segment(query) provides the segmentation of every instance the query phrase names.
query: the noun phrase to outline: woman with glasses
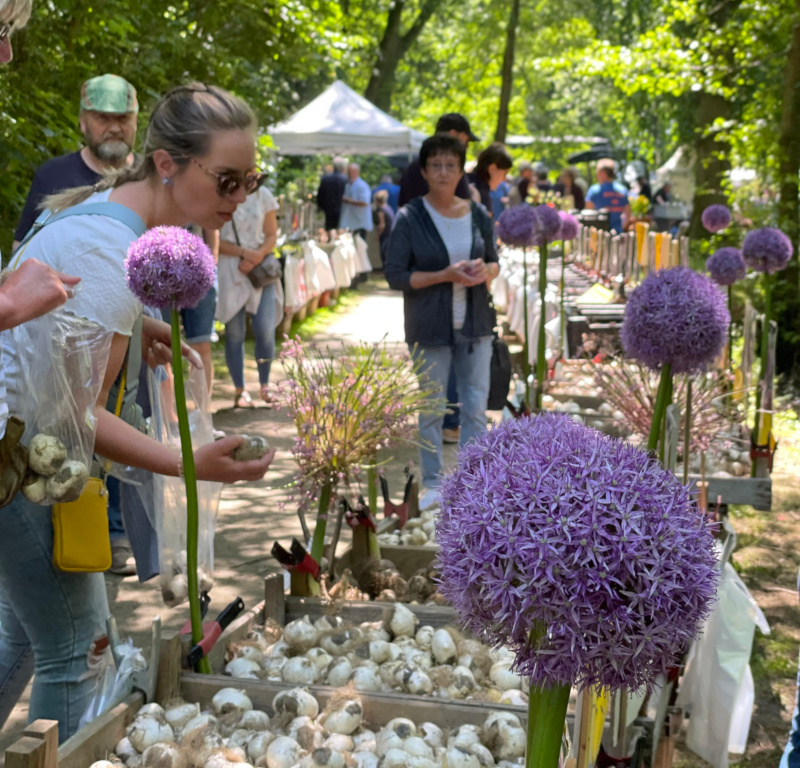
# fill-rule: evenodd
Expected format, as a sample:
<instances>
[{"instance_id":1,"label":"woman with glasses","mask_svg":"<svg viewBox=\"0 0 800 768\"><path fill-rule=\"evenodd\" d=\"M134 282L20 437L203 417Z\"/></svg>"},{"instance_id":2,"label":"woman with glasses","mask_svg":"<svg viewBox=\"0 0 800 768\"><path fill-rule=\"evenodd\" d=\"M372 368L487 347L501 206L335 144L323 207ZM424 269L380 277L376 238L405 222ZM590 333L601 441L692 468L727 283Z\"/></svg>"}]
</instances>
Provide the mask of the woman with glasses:
<instances>
[{"instance_id":1,"label":"woman with glasses","mask_svg":"<svg viewBox=\"0 0 800 768\"><path fill-rule=\"evenodd\" d=\"M413 355L422 354L424 358L423 374L438 385L442 397L445 393L452 359L461 403L461 445L486 429L486 408L489 390L494 312L489 299L488 283L497 276L499 268L492 222L484 207L456 196L456 189L464 173L465 149L457 139L446 134L437 134L423 142L419 156L421 171L430 188L427 194L410 202L399 211L389 242L385 274L390 287L404 292L405 334ZM434 505L442 467L442 418L435 414L421 414L419 418L420 435L424 445L420 455L425 491L419 500L421 510Z\"/></svg>"},{"instance_id":2,"label":"woman with glasses","mask_svg":"<svg viewBox=\"0 0 800 768\"><path fill-rule=\"evenodd\" d=\"M35 656L35 677L28 718L58 720L61 741L76 731L95 684L86 664L93 641L106 635L105 622L109 612L103 573L64 573L53 565L53 531L50 508L30 503L20 494L0 514L0 701L17 701L25 682L17 673L23 651L29 642ZM45 205L55 212L87 203L111 202L128 209L126 216L149 228L165 225L184 226L190 222L214 231L231 220L236 209L261 182L254 173L256 119L247 104L221 89L196 84L175 89L165 96L152 112L139 162L107 176L93 187L80 188L46 199ZM24 245L23 260L35 258L55 269L67 268L81 278L82 288L68 305L72 312L95 322L114 334L106 363L105 378L95 410L97 425L95 452L104 458L164 475L179 476L183 470L179 450L156 441L106 410L109 392L123 366L132 336L139 329L152 343L142 354L164 362L170 341L169 325L153 318L141 319L143 307L127 287L123 261L137 233L115 215L89 214L66 217L43 227ZM271 452L259 461L236 462L231 455L242 439L230 436L195 450L197 478L228 483L262 478L275 454ZM12 337L3 334L0 375L7 388L10 413L25 395L21 390L18 357Z\"/></svg>"},{"instance_id":3,"label":"woman with glasses","mask_svg":"<svg viewBox=\"0 0 800 768\"><path fill-rule=\"evenodd\" d=\"M274 262L276 257L272 253L277 241L277 201L263 185L238 207L232 220L224 225L220 233L219 288L216 319L225 324L225 357L227 366L235 387L233 407L255 407L245 387L244 374L244 345L246 329L246 318L249 313L255 344L255 355L258 371L261 398L269 407L273 401L268 389L271 362L275 352L275 328L280 319L276 310L276 292L281 288L278 264L273 282L258 287L252 283L248 276L256 266L268 259Z\"/></svg>"}]
</instances>

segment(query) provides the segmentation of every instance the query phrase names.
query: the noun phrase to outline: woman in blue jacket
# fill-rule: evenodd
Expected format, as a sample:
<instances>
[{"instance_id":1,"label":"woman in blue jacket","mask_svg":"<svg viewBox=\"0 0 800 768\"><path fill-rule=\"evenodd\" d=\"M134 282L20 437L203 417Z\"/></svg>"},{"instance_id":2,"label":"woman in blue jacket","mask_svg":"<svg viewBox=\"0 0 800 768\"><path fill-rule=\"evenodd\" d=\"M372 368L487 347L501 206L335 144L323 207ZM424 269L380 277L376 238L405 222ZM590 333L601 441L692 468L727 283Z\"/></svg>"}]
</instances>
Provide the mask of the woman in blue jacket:
<instances>
[{"instance_id":1,"label":"woman in blue jacket","mask_svg":"<svg viewBox=\"0 0 800 768\"><path fill-rule=\"evenodd\" d=\"M488 284L499 273L498 261L491 219L483 207L456 196L455 191L464 173L465 149L457 139L445 134L437 134L423 142L419 157L422 173L429 186L428 194L410 202L399 211L389 243L385 274L391 288L403 291L406 340L414 355L424 355L423 373L439 386L440 396L444 396L452 358L461 400L461 445L486 429L486 407L489 389L493 331L495 316L489 295ZM442 467L442 418L432 414L420 414L419 428L424 447L421 453L422 477L425 490L420 499L421 510L434 505Z\"/></svg>"}]
</instances>

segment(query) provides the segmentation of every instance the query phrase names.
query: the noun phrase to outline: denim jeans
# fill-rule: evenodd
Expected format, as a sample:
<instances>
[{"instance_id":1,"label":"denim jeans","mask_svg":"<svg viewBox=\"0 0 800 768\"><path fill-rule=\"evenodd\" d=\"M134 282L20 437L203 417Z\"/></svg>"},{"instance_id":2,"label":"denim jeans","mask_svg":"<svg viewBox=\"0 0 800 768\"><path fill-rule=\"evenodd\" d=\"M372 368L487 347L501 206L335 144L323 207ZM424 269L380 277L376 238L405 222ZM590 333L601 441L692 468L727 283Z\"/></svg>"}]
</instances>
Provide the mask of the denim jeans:
<instances>
[{"instance_id":1,"label":"denim jeans","mask_svg":"<svg viewBox=\"0 0 800 768\"><path fill-rule=\"evenodd\" d=\"M461 403L461 427L460 444L463 445L486 429L486 411L490 382L490 369L492 350L492 336L487 336L470 342L462 339L457 330L454 346L418 347L412 354L423 354L424 362L421 372L437 385L437 397L443 397L446 391L452 362ZM442 465L442 417L431 414L419 414L420 437L424 446L421 450L422 482L426 489L439 488Z\"/></svg>"},{"instance_id":2,"label":"denim jeans","mask_svg":"<svg viewBox=\"0 0 800 768\"><path fill-rule=\"evenodd\" d=\"M35 664L35 677L29 711L29 721L41 718L58 721L60 742L74 733L93 692L95 678L83 679L87 671L87 655L92 641L106 634L105 621L109 613L103 573L67 573L59 570L52 564L53 534L50 508L32 504L19 494L11 504L0 511L0 680L0 702L10 709L23 692L28 679L21 666L25 663L23 649L29 642L33 649Z\"/></svg>"},{"instance_id":3,"label":"denim jeans","mask_svg":"<svg viewBox=\"0 0 800 768\"><path fill-rule=\"evenodd\" d=\"M263 288L257 312L251 316L251 323L255 341L255 352L260 382L262 386L269 382L271 362L275 354L275 287L274 283ZM244 307L225 326L225 357L227 366L235 387L239 389L244 389L244 345L246 329L246 311Z\"/></svg>"},{"instance_id":4,"label":"denim jeans","mask_svg":"<svg viewBox=\"0 0 800 768\"><path fill-rule=\"evenodd\" d=\"M446 393L448 408L443 420L443 429L458 429L460 426L460 415L458 390L454 363L451 363Z\"/></svg>"},{"instance_id":5,"label":"denim jeans","mask_svg":"<svg viewBox=\"0 0 800 768\"><path fill-rule=\"evenodd\" d=\"M112 541L127 537L123 521L121 493L121 481L115 477L110 476L106 478L106 485L108 492L108 508L109 534Z\"/></svg>"}]
</instances>

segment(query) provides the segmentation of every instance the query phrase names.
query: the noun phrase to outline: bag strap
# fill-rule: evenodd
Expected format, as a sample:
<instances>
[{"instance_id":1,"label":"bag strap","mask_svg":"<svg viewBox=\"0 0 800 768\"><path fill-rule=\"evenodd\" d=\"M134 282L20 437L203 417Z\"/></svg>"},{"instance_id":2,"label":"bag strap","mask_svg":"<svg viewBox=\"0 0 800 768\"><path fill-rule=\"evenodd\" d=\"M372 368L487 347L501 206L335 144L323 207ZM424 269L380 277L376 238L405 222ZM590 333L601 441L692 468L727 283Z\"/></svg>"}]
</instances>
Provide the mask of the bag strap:
<instances>
[{"instance_id":1,"label":"bag strap","mask_svg":"<svg viewBox=\"0 0 800 768\"><path fill-rule=\"evenodd\" d=\"M112 202L100 202L77 205L55 214L37 220L23 239L17 250L10 268L17 268L22 254L32 238L47 225L71 216L80 215L103 215L121 222L134 232L137 237L141 236L148 229L139 215L126 206Z\"/></svg>"},{"instance_id":2,"label":"bag strap","mask_svg":"<svg viewBox=\"0 0 800 768\"><path fill-rule=\"evenodd\" d=\"M235 222L235 218L232 217L231 222L232 227L234 235L236 242L237 245L241 247L241 244L237 228Z\"/></svg>"}]
</instances>

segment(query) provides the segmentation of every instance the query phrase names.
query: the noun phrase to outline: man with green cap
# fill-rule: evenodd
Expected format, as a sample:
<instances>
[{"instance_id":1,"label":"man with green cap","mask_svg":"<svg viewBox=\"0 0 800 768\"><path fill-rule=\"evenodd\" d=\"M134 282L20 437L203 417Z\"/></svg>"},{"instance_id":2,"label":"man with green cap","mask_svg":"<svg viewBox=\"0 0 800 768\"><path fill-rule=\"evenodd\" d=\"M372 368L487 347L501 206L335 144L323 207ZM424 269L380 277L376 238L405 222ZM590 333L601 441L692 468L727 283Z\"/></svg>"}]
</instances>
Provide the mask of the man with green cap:
<instances>
[{"instance_id":1,"label":"man with green cap","mask_svg":"<svg viewBox=\"0 0 800 768\"><path fill-rule=\"evenodd\" d=\"M106 171L133 164L132 150L136 136L138 104L135 88L123 78L113 74L105 74L86 81L81 89L79 124L86 144L81 150L48 160L37 169L15 234L14 249L24 237L38 216L40 203L47 195L75 187L95 184Z\"/></svg>"}]
</instances>

